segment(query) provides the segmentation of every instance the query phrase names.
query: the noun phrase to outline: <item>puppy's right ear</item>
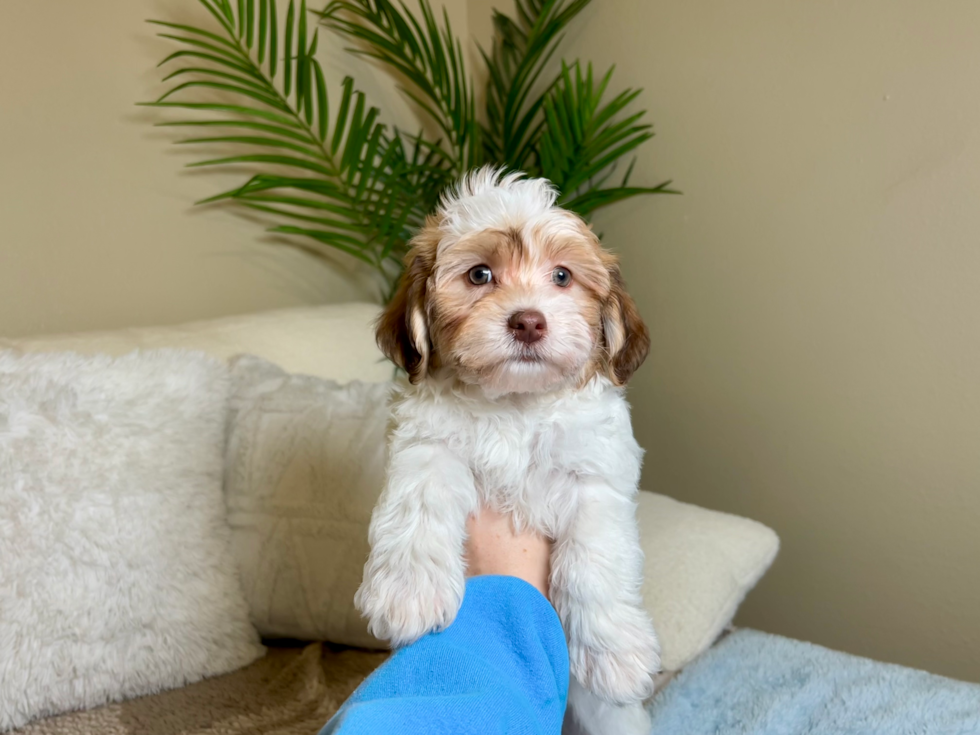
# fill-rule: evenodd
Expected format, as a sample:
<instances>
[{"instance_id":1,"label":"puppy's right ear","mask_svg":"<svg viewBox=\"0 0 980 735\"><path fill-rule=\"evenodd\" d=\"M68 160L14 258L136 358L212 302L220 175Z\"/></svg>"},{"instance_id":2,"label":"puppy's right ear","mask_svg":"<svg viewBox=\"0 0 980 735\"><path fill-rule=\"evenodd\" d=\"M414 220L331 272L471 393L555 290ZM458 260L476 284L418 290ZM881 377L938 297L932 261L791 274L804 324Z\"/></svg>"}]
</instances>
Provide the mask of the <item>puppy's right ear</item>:
<instances>
[{"instance_id":1,"label":"puppy's right ear","mask_svg":"<svg viewBox=\"0 0 980 735\"><path fill-rule=\"evenodd\" d=\"M424 230L415 241L406 259L406 266L395 294L378 320L376 326L376 341L382 352L397 365L407 372L411 383L415 384L426 375L431 349L425 303L427 282L433 268L435 248L429 241Z\"/></svg>"}]
</instances>

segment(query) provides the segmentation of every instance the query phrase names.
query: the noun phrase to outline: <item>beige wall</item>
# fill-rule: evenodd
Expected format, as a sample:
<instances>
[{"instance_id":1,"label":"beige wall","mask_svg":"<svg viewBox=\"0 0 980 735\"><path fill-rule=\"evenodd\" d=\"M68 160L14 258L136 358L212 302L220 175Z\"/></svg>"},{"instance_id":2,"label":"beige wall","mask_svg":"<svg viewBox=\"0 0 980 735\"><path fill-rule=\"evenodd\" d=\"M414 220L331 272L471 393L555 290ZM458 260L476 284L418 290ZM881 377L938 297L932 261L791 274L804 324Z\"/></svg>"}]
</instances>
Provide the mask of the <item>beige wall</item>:
<instances>
[{"instance_id":1,"label":"beige wall","mask_svg":"<svg viewBox=\"0 0 980 735\"><path fill-rule=\"evenodd\" d=\"M630 203L599 218L607 243L622 252L629 284L652 328L655 350L632 390L637 435L647 449L644 485L682 499L758 518L779 531L784 545L774 569L747 601L738 623L947 674L980 681L980 3L879 0L849 3L749 0L742 2L639 2L595 0L566 50L603 67L617 62L616 85L641 86L659 133L640 157L639 179L651 184L670 176L685 196ZM487 11L492 2L470 0L470 16Z\"/></svg>"},{"instance_id":2,"label":"beige wall","mask_svg":"<svg viewBox=\"0 0 980 735\"><path fill-rule=\"evenodd\" d=\"M164 323L285 306L378 297L374 285L346 259L330 265L277 243L253 222L222 208L194 209L193 202L244 179L181 170L194 157L169 145L176 136L150 127L160 114L133 106L162 92L155 64L174 48L154 37L154 28L142 22L150 16L184 23L203 14L195 0L106 0L97 2L6 0L0 3L0 332L6 336ZM382 72L350 60L335 42L322 48L321 59L335 83L350 69L363 89L396 121L411 119ZM451 0L450 9L457 26L466 27L465 1Z\"/></svg>"}]
</instances>

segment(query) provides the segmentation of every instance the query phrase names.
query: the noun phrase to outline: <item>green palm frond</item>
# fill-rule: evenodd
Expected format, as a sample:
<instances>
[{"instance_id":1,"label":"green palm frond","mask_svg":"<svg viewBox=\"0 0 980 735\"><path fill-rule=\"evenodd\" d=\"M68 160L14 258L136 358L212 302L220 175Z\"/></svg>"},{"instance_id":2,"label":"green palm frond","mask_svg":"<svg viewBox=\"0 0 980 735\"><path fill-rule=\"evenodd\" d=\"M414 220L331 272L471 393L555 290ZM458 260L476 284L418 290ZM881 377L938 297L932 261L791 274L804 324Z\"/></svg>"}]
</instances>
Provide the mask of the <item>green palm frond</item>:
<instances>
[{"instance_id":1,"label":"green palm frond","mask_svg":"<svg viewBox=\"0 0 980 735\"><path fill-rule=\"evenodd\" d=\"M630 103L640 94L640 90L626 89L604 104L603 98L613 74L612 68L596 84L594 80L592 65L588 64L584 73L578 61L570 66L563 64L558 81L543 100L545 122L539 146L542 174L554 183L562 194L559 204L584 216L598 208L640 194L671 193L669 180L654 187L629 187L632 162L618 186L603 187L613 174L617 163L654 135L650 124L642 124L643 111L621 116Z\"/></svg>"},{"instance_id":2,"label":"green palm frond","mask_svg":"<svg viewBox=\"0 0 980 735\"><path fill-rule=\"evenodd\" d=\"M208 198L206 202L230 200L280 220L270 231L306 238L305 248L322 253L323 246L343 251L385 274L395 276L407 242L453 174L442 153L421 140L390 131L348 76L343 82L339 103L331 116L326 81L316 56L318 29L311 33L305 0L289 2L281 31L276 0L240 0L234 8L228 0L198 0L218 22L214 31L153 20L167 31L160 34L182 46L161 62L161 66L178 66L164 78L175 85L149 105L215 115L215 119L184 119L159 123L163 126L193 129L204 134L177 141L185 145L232 145L241 152L188 164L193 167L245 165L261 171L241 186ZM189 94L201 90L222 95L222 102L202 102Z\"/></svg>"},{"instance_id":3,"label":"green palm frond","mask_svg":"<svg viewBox=\"0 0 980 735\"><path fill-rule=\"evenodd\" d=\"M201 157L191 167L244 167L251 173L241 185L205 199L202 203L226 201L257 211L274 222L269 229L315 255L341 250L383 275L389 294L410 240L447 186L472 167L486 163L551 179L561 192L560 204L588 218L598 208L640 195L670 192L669 182L650 187L630 185L632 162L620 179L617 167L654 134L642 111L629 111L641 92L629 89L607 96L612 70L596 81L591 65L556 63L554 57L567 28L592 0L516 0L513 17L494 10L495 37L489 52L481 51L487 74L485 109L477 112L473 82L466 69L463 44L454 35L447 12L437 15L428 0L420 0L417 16L399 0L329 0L324 8L310 13L304 0L198 0L212 20L207 27L151 20L177 48L161 62L169 89L149 106L186 113L157 125L189 131L179 144L229 150L229 154ZM436 136L408 135L386 125L349 76L343 80L333 108L317 53L321 24L353 43L350 52L376 60L397 75L402 90L435 124Z\"/></svg>"},{"instance_id":4,"label":"green palm frond","mask_svg":"<svg viewBox=\"0 0 980 735\"><path fill-rule=\"evenodd\" d=\"M496 10L493 17L495 35L490 55L481 49L488 73L486 100L486 129L485 138L488 158L505 164L511 168L540 176L537 145L544 123L541 111L545 93L557 80L550 79L543 90L534 91L563 37L563 30L592 0L515 0L516 19Z\"/></svg>"},{"instance_id":5,"label":"green palm frond","mask_svg":"<svg viewBox=\"0 0 980 735\"><path fill-rule=\"evenodd\" d=\"M444 8L441 26L428 0L419 0L421 22L402 4L396 5L388 0L331 0L320 14L322 22L334 31L359 44L346 50L352 53L375 59L403 77L409 83L400 85L401 90L425 111L437 125L446 142L458 173L481 164L480 128L477 122L474 94L466 71L462 44L454 36L448 14Z\"/></svg>"}]
</instances>

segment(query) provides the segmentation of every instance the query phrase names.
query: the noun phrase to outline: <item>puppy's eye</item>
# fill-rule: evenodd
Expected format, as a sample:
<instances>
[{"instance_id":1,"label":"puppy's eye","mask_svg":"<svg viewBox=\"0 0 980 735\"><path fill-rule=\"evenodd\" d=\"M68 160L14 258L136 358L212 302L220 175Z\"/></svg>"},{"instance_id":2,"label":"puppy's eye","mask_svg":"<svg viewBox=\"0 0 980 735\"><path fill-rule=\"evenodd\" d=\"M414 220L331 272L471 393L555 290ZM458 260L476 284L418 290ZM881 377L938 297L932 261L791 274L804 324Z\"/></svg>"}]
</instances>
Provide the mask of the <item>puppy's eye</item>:
<instances>
[{"instance_id":1,"label":"puppy's eye","mask_svg":"<svg viewBox=\"0 0 980 735\"><path fill-rule=\"evenodd\" d=\"M552 279L555 284L561 287L566 287L570 285L572 279L572 275L570 271L563 267L558 267L553 270Z\"/></svg>"},{"instance_id":2,"label":"puppy's eye","mask_svg":"<svg viewBox=\"0 0 980 735\"><path fill-rule=\"evenodd\" d=\"M485 285L491 282L492 278L492 273L489 267L485 265L478 265L468 271L468 277L470 282L475 285Z\"/></svg>"}]
</instances>

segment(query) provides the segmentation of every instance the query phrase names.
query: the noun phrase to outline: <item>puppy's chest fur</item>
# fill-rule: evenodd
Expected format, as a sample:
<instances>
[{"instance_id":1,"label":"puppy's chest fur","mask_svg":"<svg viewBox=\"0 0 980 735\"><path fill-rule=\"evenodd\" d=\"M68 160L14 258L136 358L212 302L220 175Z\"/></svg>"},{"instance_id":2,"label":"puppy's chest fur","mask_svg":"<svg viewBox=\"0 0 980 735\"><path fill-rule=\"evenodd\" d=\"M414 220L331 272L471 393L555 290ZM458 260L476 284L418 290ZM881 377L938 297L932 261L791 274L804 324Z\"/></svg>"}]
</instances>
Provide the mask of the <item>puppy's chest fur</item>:
<instances>
[{"instance_id":1,"label":"puppy's chest fur","mask_svg":"<svg viewBox=\"0 0 980 735\"><path fill-rule=\"evenodd\" d=\"M584 388L555 395L507 397L495 400L486 399L478 390L430 380L405 392L394 406L395 426L391 450L421 442L442 445L470 468L480 501L512 514L519 525L528 525L551 535L559 531L573 514L583 487L604 486L605 491L630 496L637 490L642 452L632 435L629 409L621 390L598 378Z\"/></svg>"}]
</instances>

